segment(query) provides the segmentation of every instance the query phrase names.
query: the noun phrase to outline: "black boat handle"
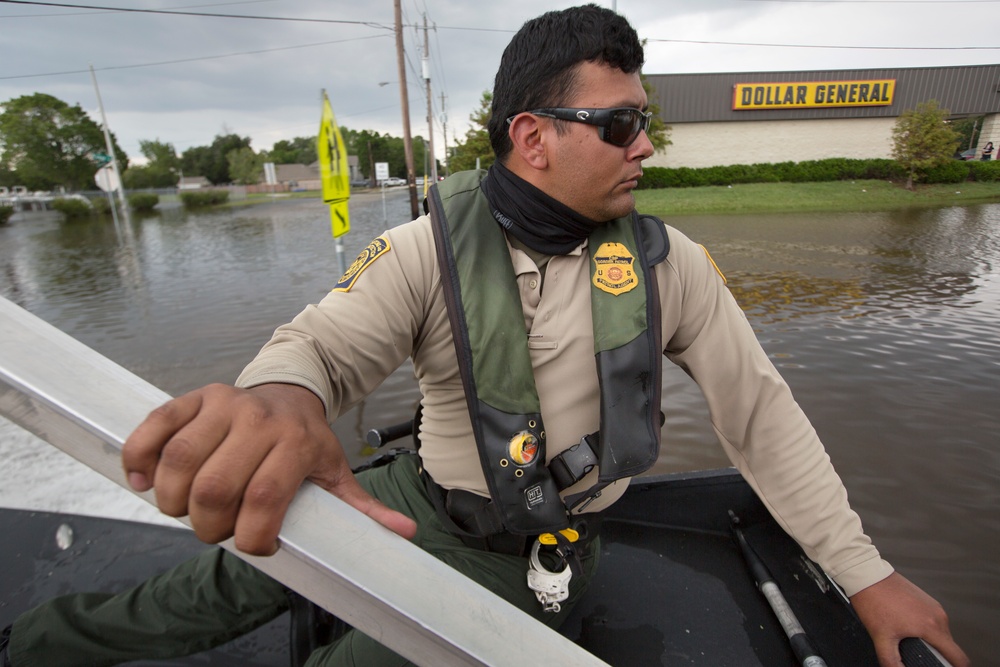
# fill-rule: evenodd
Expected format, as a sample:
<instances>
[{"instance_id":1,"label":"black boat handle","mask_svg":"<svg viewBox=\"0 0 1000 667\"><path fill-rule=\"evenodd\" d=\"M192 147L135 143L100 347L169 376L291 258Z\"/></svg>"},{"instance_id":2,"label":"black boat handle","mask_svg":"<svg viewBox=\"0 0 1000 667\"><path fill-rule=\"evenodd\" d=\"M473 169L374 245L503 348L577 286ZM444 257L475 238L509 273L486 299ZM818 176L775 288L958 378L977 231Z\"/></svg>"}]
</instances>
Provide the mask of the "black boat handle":
<instances>
[{"instance_id":1,"label":"black boat handle","mask_svg":"<svg viewBox=\"0 0 1000 667\"><path fill-rule=\"evenodd\" d=\"M378 448L391 441L413 434L413 428L414 424L413 419L402 423L382 428L374 428L368 431L366 435L366 441L372 448Z\"/></svg>"},{"instance_id":2,"label":"black boat handle","mask_svg":"<svg viewBox=\"0 0 1000 667\"><path fill-rule=\"evenodd\" d=\"M951 663L944 658L939 652L920 638L906 638L901 641L899 647L900 654L905 667L952 667Z\"/></svg>"}]
</instances>

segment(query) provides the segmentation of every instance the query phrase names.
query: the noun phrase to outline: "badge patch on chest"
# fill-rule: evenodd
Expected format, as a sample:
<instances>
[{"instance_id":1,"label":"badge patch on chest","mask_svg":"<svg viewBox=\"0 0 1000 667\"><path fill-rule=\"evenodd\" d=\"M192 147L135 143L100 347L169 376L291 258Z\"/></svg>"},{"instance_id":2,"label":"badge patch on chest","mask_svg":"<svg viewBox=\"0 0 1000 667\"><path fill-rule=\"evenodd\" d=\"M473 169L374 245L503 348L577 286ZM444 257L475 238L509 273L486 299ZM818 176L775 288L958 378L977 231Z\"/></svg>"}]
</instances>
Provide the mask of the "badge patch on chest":
<instances>
[{"instance_id":1,"label":"badge patch on chest","mask_svg":"<svg viewBox=\"0 0 1000 667\"><path fill-rule=\"evenodd\" d=\"M377 237L362 251L333 288L332 291L349 292L362 272L367 268L379 257L390 250L390 245L386 238L381 237Z\"/></svg>"},{"instance_id":2,"label":"badge patch on chest","mask_svg":"<svg viewBox=\"0 0 1000 667\"><path fill-rule=\"evenodd\" d=\"M595 270L592 281L597 288L613 295L623 294L635 288L639 283L633 266L635 259L626 247L620 243L608 242L602 244L595 253L593 259Z\"/></svg>"}]
</instances>

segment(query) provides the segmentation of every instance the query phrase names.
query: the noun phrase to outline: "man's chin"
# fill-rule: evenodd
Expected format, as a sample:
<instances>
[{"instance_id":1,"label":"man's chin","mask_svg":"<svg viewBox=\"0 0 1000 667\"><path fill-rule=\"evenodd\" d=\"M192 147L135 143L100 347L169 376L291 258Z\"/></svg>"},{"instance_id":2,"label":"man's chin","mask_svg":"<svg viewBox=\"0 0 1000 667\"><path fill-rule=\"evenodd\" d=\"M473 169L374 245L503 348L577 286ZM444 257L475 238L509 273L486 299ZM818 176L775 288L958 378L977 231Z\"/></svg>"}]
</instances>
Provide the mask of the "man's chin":
<instances>
[{"instance_id":1,"label":"man's chin","mask_svg":"<svg viewBox=\"0 0 1000 667\"><path fill-rule=\"evenodd\" d=\"M614 198L610 203L611 205L609 211L610 216L609 220L617 219L630 214L635 209L635 198L630 190L627 194L619 195Z\"/></svg>"}]
</instances>

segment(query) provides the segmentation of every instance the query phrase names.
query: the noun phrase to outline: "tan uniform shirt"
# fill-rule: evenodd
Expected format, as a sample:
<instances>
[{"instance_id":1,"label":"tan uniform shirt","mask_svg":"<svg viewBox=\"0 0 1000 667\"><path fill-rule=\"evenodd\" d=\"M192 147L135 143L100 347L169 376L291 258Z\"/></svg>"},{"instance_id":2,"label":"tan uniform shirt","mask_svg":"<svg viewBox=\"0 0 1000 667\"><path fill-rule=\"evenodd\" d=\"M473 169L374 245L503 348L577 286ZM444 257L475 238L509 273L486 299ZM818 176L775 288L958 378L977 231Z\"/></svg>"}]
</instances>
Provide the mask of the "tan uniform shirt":
<instances>
[{"instance_id":1,"label":"tan uniform shirt","mask_svg":"<svg viewBox=\"0 0 1000 667\"><path fill-rule=\"evenodd\" d=\"M666 356L696 379L707 400L714 428L726 452L785 530L851 595L891 574L891 566L881 559L847 501L846 492L812 426L760 346L745 317L702 248L668 226L671 247L668 259L656 267L662 311L662 334ZM335 291L280 328L236 382L244 387L271 382L292 383L313 390L324 402L331 422L370 393L409 356L422 394L421 457L428 472L444 488L461 488L489 496L473 437L444 298L430 220L425 216L384 233L390 249L366 264L349 291ZM599 428L599 394L590 311L590 261L585 243L568 255L549 258L543 279L534 262L522 251L508 245L517 278L550 458ZM619 481L586 510L604 508L623 494L628 480ZM593 483L597 471L563 493L582 491Z\"/></svg>"}]
</instances>

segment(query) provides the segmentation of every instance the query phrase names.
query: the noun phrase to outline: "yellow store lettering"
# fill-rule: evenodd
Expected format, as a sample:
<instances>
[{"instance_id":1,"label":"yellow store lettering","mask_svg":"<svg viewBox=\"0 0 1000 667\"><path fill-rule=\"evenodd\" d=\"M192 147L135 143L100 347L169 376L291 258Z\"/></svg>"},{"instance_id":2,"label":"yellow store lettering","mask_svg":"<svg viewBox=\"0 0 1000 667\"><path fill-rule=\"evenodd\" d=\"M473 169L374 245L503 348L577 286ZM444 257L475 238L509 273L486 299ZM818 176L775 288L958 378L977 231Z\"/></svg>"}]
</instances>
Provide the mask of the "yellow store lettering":
<instances>
[{"instance_id":1,"label":"yellow store lettering","mask_svg":"<svg viewBox=\"0 0 1000 667\"><path fill-rule=\"evenodd\" d=\"M733 99L733 109L737 110L863 106L882 106L892 104L895 80L868 80L856 81L736 84Z\"/></svg>"}]
</instances>

